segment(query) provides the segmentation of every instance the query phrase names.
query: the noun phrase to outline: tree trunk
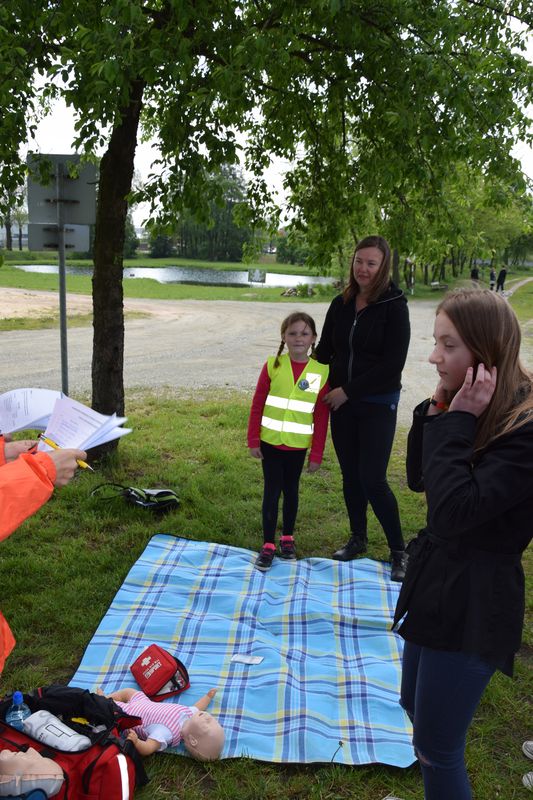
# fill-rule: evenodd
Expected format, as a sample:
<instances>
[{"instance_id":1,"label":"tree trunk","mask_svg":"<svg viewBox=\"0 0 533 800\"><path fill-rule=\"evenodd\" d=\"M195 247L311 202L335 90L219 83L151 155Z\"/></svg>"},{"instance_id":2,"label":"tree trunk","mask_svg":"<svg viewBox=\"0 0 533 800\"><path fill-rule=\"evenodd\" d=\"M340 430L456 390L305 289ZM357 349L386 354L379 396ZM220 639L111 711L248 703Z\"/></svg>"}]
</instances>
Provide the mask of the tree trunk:
<instances>
[{"instance_id":1,"label":"tree trunk","mask_svg":"<svg viewBox=\"0 0 533 800\"><path fill-rule=\"evenodd\" d=\"M400 283L400 277L399 262L400 258L399 253L397 249L393 249L392 258L392 280L398 287Z\"/></svg>"},{"instance_id":2,"label":"tree trunk","mask_svg":"<svg viewBox=\"0 0 533 800\"><path fill-rule=\"evenodd\" d=\"M139 119L142 103L144 81L132 81L130 103L123 111L121 121L113 130L108 149L101 160L94 248L93 307L92 407L101 413L122 415L124 411L123 361L124 351L123 280L123 252L127 211L127 196L131 190ZM98 455L115 448L117 441L98 449Z\"/></svg>"},{"instance_id":3,"label":"tree trunk","mask_svg":"<svg viewBox=\"0 0 533 800\"><path fill-rule=\"evenodd\" d=\"M455 252L455 248L451 248L450 258L452 270L452 276L457 278L456 259Z\"/></svg>"},{"instance_id":4,"label":"tree trunk","mask_svg":"<svg viewBox=\"0 0 533 800\"><path fill-rule=\"evenodd\" d=\"M9 210L4 217L4 224L6 236L5 243L5 249L8 251L12 251L13 248L12 243L12 224L11 213Z\"/></svg>"},{"instance_id":5,"label":"tree trunk","mask_svg":"<svg viewBox=\"0 0 533 800\"><path fill-rule=\"evenodd\" d=\"M345 264L346 262L345 249L341 243L337 245L337 254L339 268L338 271L340 286L341 290L343 290L347 283L348 277L345 271Z\"/></svg>"}]
</instances>

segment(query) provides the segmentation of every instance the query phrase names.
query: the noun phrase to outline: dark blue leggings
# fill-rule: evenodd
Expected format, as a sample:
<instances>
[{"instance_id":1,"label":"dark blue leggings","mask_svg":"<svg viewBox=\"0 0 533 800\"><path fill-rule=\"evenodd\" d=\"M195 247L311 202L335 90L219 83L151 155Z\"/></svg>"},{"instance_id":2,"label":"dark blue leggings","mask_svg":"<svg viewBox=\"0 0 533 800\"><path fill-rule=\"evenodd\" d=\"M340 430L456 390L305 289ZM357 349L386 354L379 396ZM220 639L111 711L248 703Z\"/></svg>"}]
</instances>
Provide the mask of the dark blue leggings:
<instances>
[{"instance_id":1,"label":"dark blue leggings","mask_svg":"<svg viewBox=\"0 0 533 800\"><path fill-rule=\"evenodd\" d=\"M472 796L464 759L466 735L479 701L494 672L495 668L476 655L459 652L440 651L406 642L403 657L401 696L401 704L413 723L413 743L422 770L425 792L425 800L471 800Z\"/></svg>"}]
</instances>

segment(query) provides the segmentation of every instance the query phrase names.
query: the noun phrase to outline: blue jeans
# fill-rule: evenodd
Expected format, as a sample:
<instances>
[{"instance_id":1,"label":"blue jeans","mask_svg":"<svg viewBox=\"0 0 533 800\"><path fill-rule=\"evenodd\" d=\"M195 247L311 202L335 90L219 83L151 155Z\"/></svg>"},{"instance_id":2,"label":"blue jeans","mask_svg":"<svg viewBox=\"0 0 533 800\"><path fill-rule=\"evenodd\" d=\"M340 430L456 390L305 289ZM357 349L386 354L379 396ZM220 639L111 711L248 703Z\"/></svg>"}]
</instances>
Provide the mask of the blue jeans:
<instances>
[{"instance_id":1,"label":"blue jeans","mask_svg":"<svg viewBox=\"0 0 533 800\"><path fill-rule=\"evenodd\" d=\"M472 796L464 759L466 735L479 701L494 672L495 668L478 656L459 652L441 651L405 642L402 670L401 703L413 723L413 743L422 771L426 800L471 800Z\"/></svg>"}]
</instances>

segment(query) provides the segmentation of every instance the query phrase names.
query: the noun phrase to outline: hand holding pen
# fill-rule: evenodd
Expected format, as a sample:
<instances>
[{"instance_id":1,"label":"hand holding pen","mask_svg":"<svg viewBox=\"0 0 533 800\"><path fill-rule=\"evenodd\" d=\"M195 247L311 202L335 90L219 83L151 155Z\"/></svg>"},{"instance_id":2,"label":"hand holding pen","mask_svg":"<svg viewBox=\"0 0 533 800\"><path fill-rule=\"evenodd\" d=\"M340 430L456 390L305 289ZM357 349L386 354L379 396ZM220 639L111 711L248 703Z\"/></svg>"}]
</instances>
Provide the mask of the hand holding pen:
<instances>
[{"instance_id":1,"label":"hand holding pen","mask_svg":"<svg viewBox=\"0 0 533 800\"><path fill-rule=\"evenodd\" d=\"M87 455L83 451L72 449L61 449L46 453L53 460L56 470L56 477L54 481L54 487L60 488L68 484L74 475L78 467L79 462L78 457Z\"/></svg>"},{"instance_id":2,"label":"hand holding pen","mask_svg":"<svg viewBox=\"0 0 533 800\"><path fill-rule=\"evenodd\" d=\"M64 483L58 484L56 478L56 485L66 485L74 473L75 465L71 473L68 465L71 460L74 460L76 465L83 469L87 469L94 471L85 460L87 456L85 451L74 449L62 449L52 440L40 433L39 439L52 448L54 452L49 454L53 459L56 464L56 471L59 463L63 469L67 469L69 475ZM63 458L62 454L68 454L68 458Z\"/></svg>"}]
</instances>

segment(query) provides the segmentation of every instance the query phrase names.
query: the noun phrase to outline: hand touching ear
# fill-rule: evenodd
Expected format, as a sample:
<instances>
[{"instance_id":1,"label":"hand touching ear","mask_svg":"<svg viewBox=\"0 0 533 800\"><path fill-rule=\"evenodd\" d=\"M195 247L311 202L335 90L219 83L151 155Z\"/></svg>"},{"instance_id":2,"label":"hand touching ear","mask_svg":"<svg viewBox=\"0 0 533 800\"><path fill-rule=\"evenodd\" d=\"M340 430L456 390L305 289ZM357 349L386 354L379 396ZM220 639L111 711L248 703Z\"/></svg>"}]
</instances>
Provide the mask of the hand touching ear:
<instances>
[{"instance_id":1,"label":"hand touching ear","mask_svg":"<svg viewBox=\"0 0 533 800\"><path fill-rule=\"evenodd\" d=\"M477 368L476 378L473 380L473 367L468 367L463 385L456 394L450 404L449 411L463 411L468 412L478 417L485 411L489 404L495 391L497 378L497 369L495 366L489 369L480 363Z\"/></svg>"}]
</instances>

